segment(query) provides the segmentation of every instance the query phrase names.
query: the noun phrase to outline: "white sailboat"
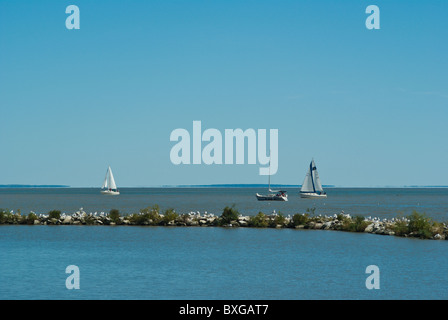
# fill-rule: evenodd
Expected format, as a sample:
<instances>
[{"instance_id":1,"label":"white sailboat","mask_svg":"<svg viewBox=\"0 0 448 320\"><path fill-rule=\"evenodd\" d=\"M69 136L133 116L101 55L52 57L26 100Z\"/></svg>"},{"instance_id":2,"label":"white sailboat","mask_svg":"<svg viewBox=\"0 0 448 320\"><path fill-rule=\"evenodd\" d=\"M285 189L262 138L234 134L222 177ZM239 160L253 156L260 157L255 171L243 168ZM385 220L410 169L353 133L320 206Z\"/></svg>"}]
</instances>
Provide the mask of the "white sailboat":
<instances>
[{"instance_id":1,"label":"white sailboat","mask_svg":"<svg viewBox=\"0 0 448 320\"><path fill-rule=\"evenodd\" d=\"M270 161L269 164L269 183L268 190L269 194L265 195L261 195L257 193L256 192L256 197L258 201L288 201L288 199L286 191L280 190L271 190L270 185Z\"/></svg>"},{"instance_id":2,"label":"white sailboat","mask_svg":"<svg viewBox=\"0 0 448 320\"><path fill-rule=\"evenodd\" d=\"M111 195L118 195L120 194L117 188L113 175L110 165L106 173L106 176L102 186L101 191L102 194Z\"/></svg>"},{"instance_id":3,"label":"white sailboat","mask_svg":"<svg viewBox=\"0 0 448 320\"><path fill-rule=\"evenodd\" d=\"M303 198L326 198L327 196L326 192L323 190L322 186L317 170L314 160L312 160L305 178L300 191L300 196Z\"/></svg>"}]
</instances>

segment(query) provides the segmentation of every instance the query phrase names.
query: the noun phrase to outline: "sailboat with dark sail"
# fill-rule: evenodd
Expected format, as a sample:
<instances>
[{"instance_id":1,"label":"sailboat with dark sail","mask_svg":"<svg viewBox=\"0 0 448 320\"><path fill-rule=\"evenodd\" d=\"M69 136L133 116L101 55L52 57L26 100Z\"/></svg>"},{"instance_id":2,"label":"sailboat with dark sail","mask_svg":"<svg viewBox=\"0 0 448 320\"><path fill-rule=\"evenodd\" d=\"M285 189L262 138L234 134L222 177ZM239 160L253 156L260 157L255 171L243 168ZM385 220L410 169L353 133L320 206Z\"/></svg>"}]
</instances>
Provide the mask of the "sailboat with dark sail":
<instances>
[{"instance_id":1,"label":"sailboat with dark sail","mask_svg":"<svg viewBox=\"0 0 448 320\"><path fill-rule=\"evenodd\" d=\"M322 186L317 170L317 168L313 159L310 164L309 168L303 183L300 192L300 196L303 198L326 198L327 196L326 192L323 190Z\"/></svg>"}]
</instances>

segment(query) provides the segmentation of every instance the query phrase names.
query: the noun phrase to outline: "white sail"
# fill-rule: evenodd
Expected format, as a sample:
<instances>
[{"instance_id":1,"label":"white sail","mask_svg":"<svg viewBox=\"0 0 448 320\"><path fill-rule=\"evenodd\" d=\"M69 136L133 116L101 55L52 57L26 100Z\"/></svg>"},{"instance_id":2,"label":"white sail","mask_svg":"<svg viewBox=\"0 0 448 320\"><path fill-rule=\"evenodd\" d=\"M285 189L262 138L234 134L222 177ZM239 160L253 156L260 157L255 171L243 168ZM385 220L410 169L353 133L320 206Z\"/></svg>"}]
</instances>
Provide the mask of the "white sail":
<instances>
[{"instance_id":1,"label":"white sail","mask_svg":"<svg viewBox=\"0 0 448 320\"><path fill-rule=\"evenodd\" d=\"M106 189L108 186L108 180L109 168L106 172L106 174L102 187L102 189Z\"/></svg>"},{"instance_id":2,"label":"white sail","mask_svg":"<svg viewBox=\"0 0 448 320\"><path fill-rule=\"evenodd\" d=\"M302 184L301 191L302 192L315 192L314 188L311 174L311 170L309 168L308 171Z\"/></svg>"},{"instance_id":3,"label":"white sail","mask_svg":"<svg viewBox=\"0 0 448 320\"><path fill-rule=\"evenodd\" d=\"M109 166L106 173L106 176L101 189L101 193L107 195L119 195L120 193L117 188L112 171L110 167L111 166Z\"/></svg>"},{"instance_id":4,"label":"white sail","mask_svg":"<svg viewBox=\"0 0 448 320\"><path fill-rule=\"evenodd\" d=\"M116 190L117 188L112 171L110 167L108 167L108 169L106 173L106 176L103 183L102 188L103 189L109 189Z\"/></svg>"},{"instance_id":5,"label":"white sail","mask_svg":"<svg viewBox=\"0 0 448 320\"><path fill-rule=\"evenodd\" d=\"M109 166L109 186L112 190L116 190L117 188L113 175L111 168Z\"/></svg>"},{"instance_id":6,"label":"white sail","mask_svg":"<svg viewBox=\"0 0 448 320\"><path fill-rule=\"evenodd\" d=\"M301 197L308 198L315 198L320 197L327 198L326 194L323 189L317 170L317 168L313 159L310 164L300 192Z\"/></svg>"},{"instance_id":7,"label":"white sail","mask_svg":"<svg viewBox=\"0 0 448 320\"><path fill-rule=\"evenodd\" d=\"M314 163L314 160L312 161L313 177L315 191L322 192L323 192L323 190L321 182L318 174L317 169Z\"/></svg>"}]
</instances>

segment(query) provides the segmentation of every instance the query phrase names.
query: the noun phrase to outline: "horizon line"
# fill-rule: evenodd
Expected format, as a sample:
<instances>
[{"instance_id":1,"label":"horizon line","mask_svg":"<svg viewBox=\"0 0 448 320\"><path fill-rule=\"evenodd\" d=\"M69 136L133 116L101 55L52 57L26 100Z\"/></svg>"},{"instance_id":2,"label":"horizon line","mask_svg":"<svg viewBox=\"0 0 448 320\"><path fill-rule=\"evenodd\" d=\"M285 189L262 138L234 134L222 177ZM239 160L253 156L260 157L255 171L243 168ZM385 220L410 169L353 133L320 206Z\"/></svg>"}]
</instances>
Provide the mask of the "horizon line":
<instances>
[{"instance_id":1,"label":"horizon line","mask_svg":"<svg viewBox=\"0 0 448 320\"><path fill-rule=\"evenodd\" d=\"M269 184L250 184L200 184L194 185L184 184L178 185L164 185L142 186L126 186L120 187L117 189L128 188L201 188L212 187L219 188L232 187L236 188L253 187L268 187ZM448 188L448 185L395 185L397 186L389 185L365 186L354 186L332 185L323 185L324 188ZM53 184L45 185L23 184L0 184L0 188L97 188L101 189L101 186L77 186L63 185ZM299 188L303 185L287 184L271 184L271 187Z\"/></svg>"}]
</instances>

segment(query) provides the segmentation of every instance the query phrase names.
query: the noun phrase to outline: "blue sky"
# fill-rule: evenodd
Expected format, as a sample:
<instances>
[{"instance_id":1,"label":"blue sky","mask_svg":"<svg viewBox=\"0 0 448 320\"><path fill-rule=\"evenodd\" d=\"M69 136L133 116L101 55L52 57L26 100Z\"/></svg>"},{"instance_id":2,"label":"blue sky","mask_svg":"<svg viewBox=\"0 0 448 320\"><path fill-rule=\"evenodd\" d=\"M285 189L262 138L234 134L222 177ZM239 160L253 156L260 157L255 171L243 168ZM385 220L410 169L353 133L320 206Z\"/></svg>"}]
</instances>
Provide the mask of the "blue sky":
<instances>
[{"instance_id":1,"label":"blue sky","mask_svg":"<svg viewBox=\"0 0 448 320\"><path fill-rule=\"evenodd\" d=\"M0 184L61 184L73 186L100 187L108 165L112 166L119 187L193 184L266 183L268 178L258 175L259 165L172 165L169 155L173 144L169 138L172 130L183 127L191 132L193 120L201 120L203 129L273 129L279 129L279 170L272 178L272 183L301 184L311 157L315 159L323 184L353 186L448 185L448 125L448 59L447 1L301 1L297 0L183 1L0 1L0 151ZM381 30L367 30L365 7L376 4L381 9ZM66 8L71 3L80 8L80 30L69 30L65 28Z\"/></svg>"}]
</instances>

